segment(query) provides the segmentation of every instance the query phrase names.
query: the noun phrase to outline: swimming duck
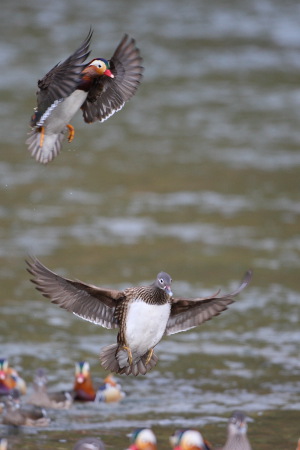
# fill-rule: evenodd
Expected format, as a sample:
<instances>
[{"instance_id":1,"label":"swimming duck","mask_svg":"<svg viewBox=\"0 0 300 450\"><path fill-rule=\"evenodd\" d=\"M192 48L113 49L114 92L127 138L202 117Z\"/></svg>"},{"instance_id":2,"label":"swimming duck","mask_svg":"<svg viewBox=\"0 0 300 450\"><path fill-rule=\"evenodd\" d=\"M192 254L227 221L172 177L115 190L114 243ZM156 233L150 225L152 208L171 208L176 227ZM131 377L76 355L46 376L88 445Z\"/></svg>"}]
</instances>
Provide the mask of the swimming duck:
<instances>
[{"instance_id":1,"label":"swimming duck","mask_svg":"<svg viewBox=\"0 0 300 450\"><path fill-rule=\"evenodd\" d=\"M229 419L227 429L227 440L222 450L251 450L251 446L247 436L247 422L251 419L246 416L244 412L240 411L234 411Z\"/></svg>"},{"instance_id":2,"label":"swimming duck","mask_svg":"<svg viewBox=\"0 0 300 450\"><path fill-rule=\"evenodd\" d=\"M20 426L46 426L50 423L50 419L48 418L44 409L31 405L21 405L20 402L19 392L17 390L13 390L6 400L5 406L2 417L2 423L7 425Z\"/></svg>"},{"instance_id":3,"label":"swimming duck","mask_svg":"<svg viewBox=\"0 0 300 450\"><path fill-rule=\"evenodd\" d=\"M61 277L48 269L35 257L27 261L29 273L33 276L32 281L40 292L54 303L82 318L107 328L119 328L117 343L103 348L100 354L100 359L103 367L111 372L129 375L145 374L155 366L158 360L154 352L154 348L160 341L164 334L169 335L193 328L221 313L233 302L233 298L245 288L251 279L251 271L247 272L239 288L229 294L218 296L219 292L207 297L191 299L183 297L174 298L171 288L172 279L169 274L162 272L158 274L155 281L151 285L128 288L122 291L98 287Z\"/></svg>"},{"instance_id":4,"label":"swimming duck","mask_svg":"<svg viewBox=\"0 0 300 450\"><path fill-rule=\"evenodd\" d=\"M90 55L89 47L93 32L91 29L86 38L78 49L63 62L55 65L42 79L38 81L37 106L31 120L32 129L26 142L30 153L39 162L45 164L53 160L60 152L65 133L68 129L68 139L70 143L74 136L74 128L68 123L80 108L83 113L84 122L91 123L97 121L103 122L124 106L125 102L129 100L135 93L142 77L143 69L141 65L142 59L133 39L125 34L110 60L102 58L95 58L86 64L85 60Z\"/></svg>"},{"instance_id":5,"label":"swimming duck","mask_svg":"<svg viewBox=\"0 0 300 450\"><path fill-rule=\"evenodd\" d=\"M87 361L83 361L75 363L75 377L73 389L74 393L74 400L81 401L94 401L96 396L96 392L91 375L90 370L90 366Z\"/></svg>"},{"instance_id":6,"label":"swimming duck","mask_svg":"<svg viewBox=\"0 0 300 450\"><path fill-rule=\"evenodd\" d=\"M170 443L174 450L212 450L211 446L208 442L204 440L200 432L196 430L188 429L186 430L177 430L170 438Z\"/></svg>"},{"instance_id":7,"label":"swimming duck","mask_svg":"<svg viewBox=\"0 0 300 450\"><path fill-rule=\"evenodd\" d=\"M12 389L17 389L23 396L26 392L26 383L23 378L19 376L18 372L14 368L10 367L7 359L3 357L0 361L0 396L8 394Z\"/></svg>"},{"instance_id":8,"label":"swimming duck","mask_svg":"<svg viewBox=\"0 0 300 450\"><path fill-rule=\"evenodd\" d=\"M103 382L98 388L95 398L95 402L104 402L108 403L117 402L121 401L126 395L122 390L121 386L116 380L111 373L103 380Z\"/></svg>"},{"instance_id":9,"label":"swimming duck","mask_svg":"<svg viewBox=\"0 0 300 450\"><path fill-rule=\"evenodd\" d=\"M33 392L28 399L26 403L45 408L62 409L68 409L72 405L73 401L72 395L67 391L53 392L48 392L47 387L47 377L46 372L43 368L38 368L35 374L33 385Z\"/></svg>"},{"instance_id":10,"label":"swimming duck","mask_svg":"<svg viewBox=\"0 0 300 450\"><path fill-rule=\"evenodd\" d=\"M110 374L101 382L92 380L89 363L86 361L75 363L75 379L73 388L74 396L74 400L81 401L110 402L117 402L121 400L125 397L125 393L123 392L119 383L117 383L113 376Z\"/></svg>"},{"instance_id":11,"label":"swimming duck","mask_svg":"<svg viewBox=\"0 0 300 450\"><path fill-rule=\"evenodd\" d=\"M130 434L131 445L129 446L127 450L157 450L157 442L156 437L153 431L149 428L139 428L134 431L134 432Z\"/></svg>"}]
</instances>

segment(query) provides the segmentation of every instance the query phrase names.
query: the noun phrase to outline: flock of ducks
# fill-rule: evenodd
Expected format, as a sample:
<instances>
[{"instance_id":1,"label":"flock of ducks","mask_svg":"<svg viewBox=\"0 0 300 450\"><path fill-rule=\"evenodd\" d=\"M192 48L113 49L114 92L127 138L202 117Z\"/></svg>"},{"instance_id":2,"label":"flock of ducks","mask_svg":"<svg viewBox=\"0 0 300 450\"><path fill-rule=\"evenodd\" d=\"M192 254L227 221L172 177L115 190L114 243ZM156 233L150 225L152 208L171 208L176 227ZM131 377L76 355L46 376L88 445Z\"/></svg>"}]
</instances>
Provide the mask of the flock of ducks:
<instances>
[{"instance_id":1,"label":"flock of ducks","mask_svg":"<svg viewBox=\"0 0 300 450\"><path fill-rule=\"evenodd\" d=\"M193 328L221 313L247 285L251 279L251 271L247 272L239 288L229 294L220 296L219 291L211 296L192 299L173 296L170 275L164 272L159 273L152 285L128 288L123 291L102 288L61 277L48 269L36 259L27 260L28 269L38 290L56 304L82 318L107 328L119 328L117 343L103 349L100 358L105 369L118 374L144 375L156 365L158 359L153 350L164 334L168 335ZM97 121L102 122L121 109L135 93L140 83L143 71L141 54L134 41L127 34L123 37L110 60L95 58L86 64L93 32L91 29L82 45L64 61L56 65L38 82L37 105L31 119L31 131L27 140L28 150L37 161L43 164L51 162L61 151L63 141L67 132L69 143L74 139L74 128L69 122L77 111L81 109L84 121L90 123ZM126 396L120 385L111 374L99 383L92 380L88 361L76 363L74 385L69 391L53 392L47 390L47 372L41 368L35 372L31 393L26 396L26 403L20 398L26 394L26 383L13 368L9 367L7 359L0 361L0 388L2 423L11 426L47 426L50 421L47 409L69 409L74 401L89 402L119 402ZM223 450L252 450L247 435L247 417L242 411L235 411L228 422L228 434ZM212 450L211 444L196 430L176 430L170 438L170 446L175 450ZM157 450L157 438L150 428L143 428L134 431L130 436L129 450ZM74 445L73 450L105 450L105 445L100 438L89 437L81 439ZM6 439L0 439L0 450L6 450L8 444Z\"/></svg>"},{"instance_id":2,"label":"flock of ducks","mask_svg":"<svg viewBox=\"0 0 300 450\"><path fill-rule=\"evenodd\" d=\"M2 417L2 424L15 427L26 426L43 427L48 426L51 420L48 414L48 410L61 409L69 409L74 402L118 402L124 399L125 395L120 385L111 374L101 381L96 381L92 379L88 362L78 362L75 366L75 376L72 389L65 391L47 391L47 375L45 369L37 369L33 380L31 392L27 394L27 384L14 368L10 367L6 359L0 359L0 390ZM234 411L228 422L228 435L223 450L252 450L247 436L247 422L248 418L242 411ZM176 430L170 438L170 447L175 450L212 450L213 448L209 442L204 439L199 431L190 429ZM127 450L158 450L157 438L151 428L141 428L133 431L130 435L130 444ZM72 450L105 450L105 445L100 438L88 437L78 440ZM0 442L0 450L6 450L8 446L7 439L2 438ZM21 401L24 395L27 401Z\"/></svg>"}]
</instances>

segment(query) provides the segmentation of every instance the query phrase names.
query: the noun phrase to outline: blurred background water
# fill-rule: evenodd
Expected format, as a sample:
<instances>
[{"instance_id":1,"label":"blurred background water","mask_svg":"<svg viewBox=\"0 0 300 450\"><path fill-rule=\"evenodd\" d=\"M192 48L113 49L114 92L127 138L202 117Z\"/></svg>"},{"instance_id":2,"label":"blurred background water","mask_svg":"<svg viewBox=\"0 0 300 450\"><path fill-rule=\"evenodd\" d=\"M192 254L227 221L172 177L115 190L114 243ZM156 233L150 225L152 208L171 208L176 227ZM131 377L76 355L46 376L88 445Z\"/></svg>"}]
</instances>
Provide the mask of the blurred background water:
<instances>
[{"instance_id":1,"label":"blurred background water","mask_svg":"<svg viewBox=\"0 0 300 450\"><path fill-rule=\"evenodd\" d=\"M20 371L29 384L36 367L47 367L52 387L72 387L75 361L89 360L94 376L105 377L98 358L100 348L115 341L115 333L82 321L51 304L35 291L25 270L24 260L28 254L35 254L49 267L65 276L104 286L118 288L152 282L158 271L164 270L172 274L174 295L206 295L221 287L224 292L235 288L246 269L254 269L253 282L224 314L195 330L164 338L157 348L159 363L153 371L142 378L122 377L120 381L128 396L121 405L84 405L56 414L49 428L41 431L28 430L8 438L11 448L42 449L46 448L67 449L84 433L101 436L110 448L125 448L128 444L126 433L138 426L152 426L158 437L160 449L169 449L167 437L178 427L197 427L214 445L223 445L226 434L226 422L233 409L242 408L255 420L250 424L249 435L254 449L295 448L300 432L300 362L299 358L300 178L300 85L300 3L296 1L262 0L246 1L154 0L150 2L97 0L41 1L1 0L0 144L1 232L0 261L1 299L1 355ZM79 112L72 123L77 130L72 144L65 142L62 153L48 166L39 165L30 156L24 143L35 101L36 83L50 68L73 52L86 36L90 25L94 28L91 57L110 57L125 32L134 37L143 55L145 71L143 81L135 97L118 113L102 124L86 125ZM7 435L8 430L1 425L1 435Z\"/></svg>"}]
</instances>

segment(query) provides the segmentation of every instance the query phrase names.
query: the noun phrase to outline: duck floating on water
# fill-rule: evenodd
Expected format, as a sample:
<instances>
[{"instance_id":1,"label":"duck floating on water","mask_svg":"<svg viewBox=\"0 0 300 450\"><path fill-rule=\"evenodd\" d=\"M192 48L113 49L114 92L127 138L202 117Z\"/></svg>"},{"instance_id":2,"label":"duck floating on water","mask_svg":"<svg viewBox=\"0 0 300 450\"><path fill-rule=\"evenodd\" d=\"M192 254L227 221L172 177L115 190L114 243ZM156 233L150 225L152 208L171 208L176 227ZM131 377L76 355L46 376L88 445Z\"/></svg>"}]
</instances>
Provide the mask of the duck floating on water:
<instances>
[{"instance_id":1,"label":"duck floating on water","mask_svg":"<svg viewBox=\"0 0 300 450\"><path fill-rule=\"evenodd\" d=\"M225 444L222 450L251 450L251 446L247 436L247 429L248 427L247 422L251 420L244 412L236 410L238 411L234 411L228 421L227 432L227 439Z\"/></svg>"},{"instance_id":2,"label":"duck floating on water","mask_svg":"<svg viewBox=\"0 0 300 450\"><path fill-rule=\"evenodd\" d=\"M204 440L201 433L199 431L191 429L187 429L185 430L179 430L175 431L173 435L170 438L170 443L172 446L173 450L212 450L212 448L208 441Z\"/></svg>"},{"instance_id":3,"label":"duck floating on water","mask_svg":"<svg viewBox=\"0 0 300 450\"><path fill-rule=\"evenodd\" d=\"M5 357L0 360L0 396L7 395L14 389L18 390L20 394L25 395L27 387L25 382L23 378L19 376L17 370L9 366L8 360Z\"/></svg>"},{"instance_id":4,"label":"duck floating on water","mask_svg":"<svg viewBox=\"0 0 300 450\"><path fill-rule=\"evenodd\" d=\"M33 386L33 390L32 394L28 397L27 403L45 408L60 409L69 409L73 402L73 398L71 394L67 391L53 392L48 392L47 387L47 375L45 369L39 368L36 372L34 378Z\"/></svg>"},{"instance_id":5,"label":"duck floating on water","mask_svg":"<svg viewBox=\"0 0 300 450\"><path fill-rule=\"evenodd\" d=\"M17 390L13 390L6 400L4 410L2 416L2 423L7 425L18 426L40 426L44 427L49 425L50 421L45 410L39 407L32 405L22 405L20 402L20 395Z\"/></svg>"},{"instance_id":6,"label":"duck floating on water","mask_svg":"<svg viewBox=\"0 0 300 450\"><path fill-rule=\"evenodd\" d=\"M157 450L157 440L155 435L153 431L149 428L139 428L135 430L129 435L131 443L127 450Z\"/></svg>"}]
</instances>

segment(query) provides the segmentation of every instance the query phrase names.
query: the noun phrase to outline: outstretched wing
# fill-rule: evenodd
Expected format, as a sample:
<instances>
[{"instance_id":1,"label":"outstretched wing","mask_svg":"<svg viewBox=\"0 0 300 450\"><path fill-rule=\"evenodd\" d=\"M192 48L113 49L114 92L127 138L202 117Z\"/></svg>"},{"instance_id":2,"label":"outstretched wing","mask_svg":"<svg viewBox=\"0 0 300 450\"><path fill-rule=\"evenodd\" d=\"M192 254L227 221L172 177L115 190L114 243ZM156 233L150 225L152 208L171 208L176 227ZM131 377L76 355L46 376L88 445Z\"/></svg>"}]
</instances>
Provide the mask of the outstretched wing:
<instances>
[{"instance_id":1,"label":"outstretched wing","mask_svg":"<svg viewBox=\"0 0 300 450\"><path fill-rule=\"evenodd\" d=\"M211 296L202 298L191 299L179 298L172 298L171 314L167 324L165 334L169 335L194 328L224 311L234 301L234 297L240 293L248 284L252 277L252 271L248 270L245 275L238 289L228 294L218 297L219 291Z\"/></svg>"},{"instance_id":2,"label":"outstretched wing","mask_svg":"<svg viewBox=\"0 0 300 450\"><path fill-rule=\"evenodd\" d=\"M89 91L88 96L81 108L83 112L83 117L86 123L96 122L96 120L103 121L107 119L117 111L121 109L124 105L135 93L142 77L143 67L141 66L142 60L139 49L136 47L135 40L130 38L125 34L110 61L110 69L115 78L113 78L103 75L94 79L93 85Z\"/></svg>"},{"instance_id":3,"label":"outstretched wing","mask_svg":"<svg viewBox=\"0 0 300 450\"><path fill-rule=\"evenodd\" d=\"M93 285L83 283L79 281L75 281L61 277L47 268L36 258L32 257L26 261L28 266L27 270L34 277L30 280L36 285L36 289L40 291L44 296L60 307L67 310L84 319L107 328L117 328L118 324L114 320L114 314L115 308L118 303L123 297L122 291L99 288Z\"/></svg>"},{"instance_id":4,"label":"outstretched wing","mask_svg":"<svg viewBox=\"0 0 300 450\"><path fill-rule=\"evenodd\" d=\"M90 53L89 46L93 32L91 28L86 38L80 47L69 57L65 61L54 66L44 77L44 78L38 81L37 102L37 112L33 117L33 121L32 126L41 120L41 117L48 108L56 102L69 96L76 88L81 78L81 73L84 66L83 64Z\"/></svg>"}]
</instances>

